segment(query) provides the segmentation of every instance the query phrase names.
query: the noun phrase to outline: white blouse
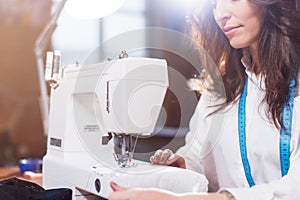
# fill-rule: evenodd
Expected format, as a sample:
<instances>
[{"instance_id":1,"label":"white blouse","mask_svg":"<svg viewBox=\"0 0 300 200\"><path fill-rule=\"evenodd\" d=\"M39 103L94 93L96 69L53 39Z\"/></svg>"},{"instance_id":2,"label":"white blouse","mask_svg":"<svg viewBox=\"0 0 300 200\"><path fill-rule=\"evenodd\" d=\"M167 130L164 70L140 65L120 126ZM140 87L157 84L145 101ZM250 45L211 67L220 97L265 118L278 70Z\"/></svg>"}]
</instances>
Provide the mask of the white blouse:
<instances>
[{"instance_id":1,"label":"white blouse","mask_svg":"<svg viewBox=\"0 0 300 200\"><path fill-rule=\"evenodd\" d=\"M264 82L258 77L246 71L249 77L248 82L248 92L246 100L246 142L248 159L251 169L251 174L256 185L250 188L245 175L240 153L238 129L238 102L228 107L224 110L208 116L215 108L210 106L218 103L211 94L207 92L202 95L190 123L190 130L186 138L186 145L180 148L177 153L181 154L186 160L187 168L202 173L206 176L209 182L209 192L216 192L222 190L226 190L232 193L237 200L300 200L300 139L299 135L300 131L300 101L299 90L297 90L294 105L292 124L292 132L290 146L290 167L287 175L282 177L281 172L279 148L280 134L280 130L275 127L266 116L266 104L261 102L265 95L264 86Z\"/></svg>"}]
</instances>

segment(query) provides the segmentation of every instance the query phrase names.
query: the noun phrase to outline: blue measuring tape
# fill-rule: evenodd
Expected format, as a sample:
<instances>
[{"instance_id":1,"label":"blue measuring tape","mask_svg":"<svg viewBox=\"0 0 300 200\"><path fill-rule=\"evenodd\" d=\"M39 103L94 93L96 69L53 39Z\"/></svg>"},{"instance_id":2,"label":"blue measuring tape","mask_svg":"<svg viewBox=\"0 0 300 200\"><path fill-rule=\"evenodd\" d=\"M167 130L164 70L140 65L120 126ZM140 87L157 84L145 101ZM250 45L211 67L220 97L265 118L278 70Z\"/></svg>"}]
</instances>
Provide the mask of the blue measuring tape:
<instances>
[{"instance_id":1,"label":"blue measuring tape","mask_svg":"<svg viewBox=\"0 0 300 200\"><path fill-rule=\"evenodd\" d=\"M280 130L280 154L281 170L282 176L286 175L289 169L290 165L290 160L289 162L290 154L290 144L292 124L292 120L294 101L295 93L296 89L295 84L296 86L296 80L292 79L289 86L289 99L285 102L282 113L282 118L283 126ZM251 170L247 155L246 140L246 100L248 85L248 78L247 76L245 83L243 91L241 95L239 103L238 116L238 129L239 135L240 151L245 174L249 185L251 187L255 185L251 174Z\"/></svg>"}]
</instances>

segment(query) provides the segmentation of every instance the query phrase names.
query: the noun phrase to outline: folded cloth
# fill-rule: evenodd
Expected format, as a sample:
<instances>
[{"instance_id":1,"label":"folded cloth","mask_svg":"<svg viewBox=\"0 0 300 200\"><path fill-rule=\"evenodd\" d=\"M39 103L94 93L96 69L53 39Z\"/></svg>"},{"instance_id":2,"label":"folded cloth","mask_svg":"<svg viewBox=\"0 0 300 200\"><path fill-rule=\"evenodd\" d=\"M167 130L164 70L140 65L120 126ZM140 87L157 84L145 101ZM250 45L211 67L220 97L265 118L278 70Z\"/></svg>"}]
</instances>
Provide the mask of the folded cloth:
<instances>
[{"instance_id":1,"label":"folded cloth","mask_svg":"<svg viewBox=\"0 0 300 200\"><path fill-rule=\"evenodd\" d=\"M135 187L148 188L154 188L166 190L176 193L204 193L208 191L208 182L207 178L203 175L190 170L175 167L161 166L157 166L153 165L153 170L151 171L148 166L148 171L136 171L133 173L116 173L111 175L113 181L118 184L122 186L131 188Z\"/></svg>"},{"instance_id":2,"label":"folded cloth","mask_svg":"<svg viewBox=\"0 0 300 200\"><path fill-rule=\"evenodd\" d=\"M22 180L15 178L11 178L6 180L0 181L0 199L11 200L71 200L72 198L72 190L67 188L62 188L46 190L38 185L34 183Z\"/></svg>"}]
</instances>

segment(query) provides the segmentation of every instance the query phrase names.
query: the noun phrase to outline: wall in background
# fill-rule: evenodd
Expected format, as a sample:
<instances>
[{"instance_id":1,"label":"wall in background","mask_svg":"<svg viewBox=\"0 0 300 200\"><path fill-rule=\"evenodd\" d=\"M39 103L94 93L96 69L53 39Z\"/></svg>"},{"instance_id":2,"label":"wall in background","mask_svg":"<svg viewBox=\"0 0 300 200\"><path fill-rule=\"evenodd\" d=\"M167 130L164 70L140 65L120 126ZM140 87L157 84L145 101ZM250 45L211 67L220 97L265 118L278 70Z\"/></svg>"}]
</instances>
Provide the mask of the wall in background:
<instances>
[{"instance_id":1,"label":"wall in background","mask_svg":"<svg viewBox=\"0 0 300 200\"><path fill-rule=\"evenodd\" d=\"M17 162L18 158L27 157L38 157L43 155L45 151L45 138L43 132L39 104L39 86L36 63L33 50L34 42L36 38L50 17L51 0L17 0L13 1L9 0L0 0L0 82L0 165L5 165Z\"/></svg>"}]
</instances>

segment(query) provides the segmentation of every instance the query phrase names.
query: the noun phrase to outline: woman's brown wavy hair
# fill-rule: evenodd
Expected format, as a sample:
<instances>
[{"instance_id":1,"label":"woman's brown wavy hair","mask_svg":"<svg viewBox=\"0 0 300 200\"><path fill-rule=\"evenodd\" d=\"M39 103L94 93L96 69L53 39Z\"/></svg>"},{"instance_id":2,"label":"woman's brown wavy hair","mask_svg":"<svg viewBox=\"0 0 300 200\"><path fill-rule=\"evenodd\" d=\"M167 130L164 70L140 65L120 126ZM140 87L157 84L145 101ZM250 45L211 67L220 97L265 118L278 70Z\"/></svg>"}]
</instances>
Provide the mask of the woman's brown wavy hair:
<instances>
[{"instance_id":1,"label":"woman's brown wavy hair","mask_svg":"<svg viewBox=\"0 0 300 200\"><path fill-rule=\"evenodd\" d=\"M264 100L268 105L268 115L277 127L282 126L281 115L284 103L287 99L289 95L289 83L291 79L295 78L295 65L297 69L299 64L300 28L300 0L248 0L258 5L265 9L265 16L259 38L258 51L258 61L260 68L254 66L252 71L257 74L261 74L265 76L266 94ZM197 12L190 16L189 20L191 24L191 33L194 41L208 52L215 63L219 67L225 88L226 98L225 106L236 101L241 93L244 85L246 76L245 69L242 65L241 61L242 55L242 49L235 49L231 47L229 42L216 23L213 14L213 6L209 0L201 0L201 5Z\"/></svg>"}]
</instances>

